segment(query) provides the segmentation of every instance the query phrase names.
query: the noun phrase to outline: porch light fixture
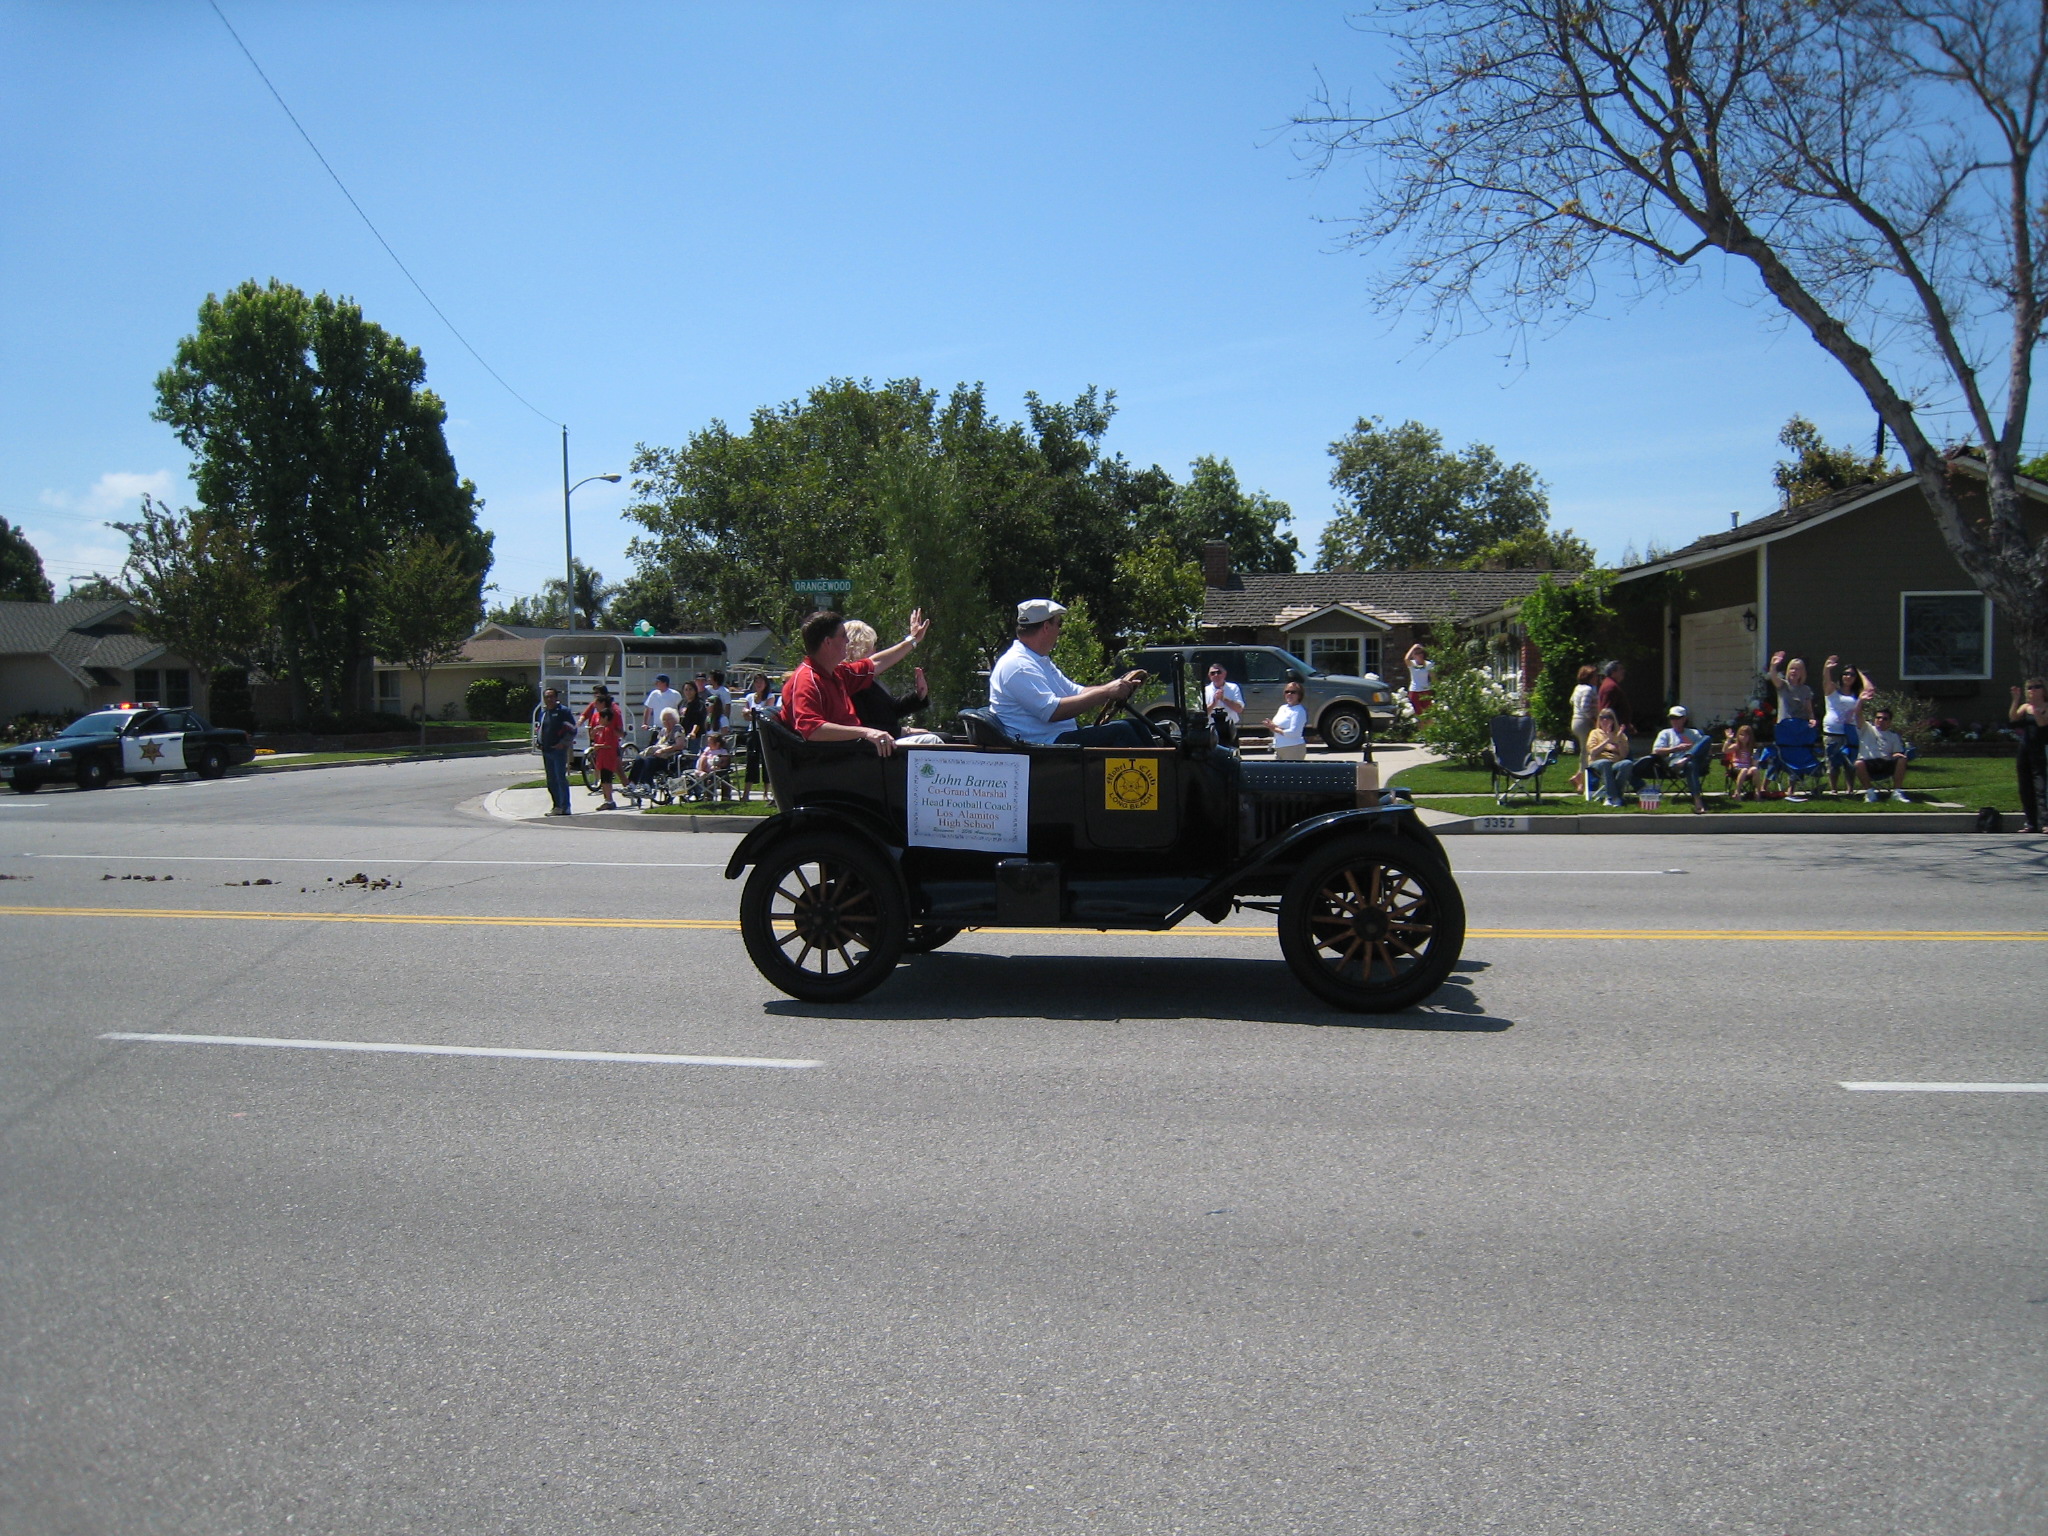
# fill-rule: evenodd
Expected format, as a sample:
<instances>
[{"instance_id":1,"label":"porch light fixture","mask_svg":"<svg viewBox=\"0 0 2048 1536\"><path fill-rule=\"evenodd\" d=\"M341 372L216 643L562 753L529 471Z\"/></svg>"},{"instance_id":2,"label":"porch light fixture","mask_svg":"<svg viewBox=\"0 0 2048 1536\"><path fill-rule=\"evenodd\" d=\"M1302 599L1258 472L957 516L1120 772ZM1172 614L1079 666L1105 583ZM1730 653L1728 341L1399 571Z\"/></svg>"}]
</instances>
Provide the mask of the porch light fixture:
<instances>
[{"instance_id":1,"label":"porch light fixture","mask_svg":"<svg viewBox=\"0 0 2048 1536\"><path fill-rule=\"evenodd\" d=\"M1758 617L1753 607L1746 608L1741 617L1746 631L1752 633L1756 632L1758 625Z\"/></svg>"}]
</instances>

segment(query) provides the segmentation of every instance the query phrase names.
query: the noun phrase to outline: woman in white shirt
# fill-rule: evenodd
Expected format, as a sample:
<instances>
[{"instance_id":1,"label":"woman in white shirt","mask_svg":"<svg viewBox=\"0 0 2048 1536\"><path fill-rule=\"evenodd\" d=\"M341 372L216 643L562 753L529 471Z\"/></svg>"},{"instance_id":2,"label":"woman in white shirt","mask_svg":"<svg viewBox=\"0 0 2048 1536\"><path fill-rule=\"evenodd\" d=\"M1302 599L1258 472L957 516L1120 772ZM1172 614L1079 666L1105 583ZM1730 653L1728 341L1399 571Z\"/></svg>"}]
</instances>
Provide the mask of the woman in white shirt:
<instances>
[{"instance_id":1,"label":"woman in white shirt","mask_svg":"<svg viewBox=\"0 0 2048 1536\"><path fill-rule=\"evenodd\" d=\"M1839 657L1830 655L1824 665L1824 741L1831 791L1854 788L1853 774L1858 752L1862 707L1876 692L1876 684L1856 667L1840 665Z\"/></svg>"},{"instance_id":2,"label":"woman in white shirt","mask_svg":"<svg viewBox=\"0 0 2048 1536\"><path fill-rule=\"evenodd\" d=\"M1585 764L1588 738L1596 720L1598 669L1588 663L1577 670L1576 683L1570 697L1571 733L1577 744L1580 767L1572 781L1572 787L1583 791L1587 799L1593 799L1592 789L1586 778Z\"/></svg>"},{"instance_id":3,"label":"woman in white shirt","mask_svg":"<svg viewBox=\"0 0 2048 1536\"><path fill-rule=\"evenodd\" d=\"M1307 719L1304 703L1304 691L1301 683L1289 681L1283 690L1285 702L1275 711L1271 721L1274 756L1277 761L1304 761L1306 756L1305 730Z\"/></svg>"}]
</instances>

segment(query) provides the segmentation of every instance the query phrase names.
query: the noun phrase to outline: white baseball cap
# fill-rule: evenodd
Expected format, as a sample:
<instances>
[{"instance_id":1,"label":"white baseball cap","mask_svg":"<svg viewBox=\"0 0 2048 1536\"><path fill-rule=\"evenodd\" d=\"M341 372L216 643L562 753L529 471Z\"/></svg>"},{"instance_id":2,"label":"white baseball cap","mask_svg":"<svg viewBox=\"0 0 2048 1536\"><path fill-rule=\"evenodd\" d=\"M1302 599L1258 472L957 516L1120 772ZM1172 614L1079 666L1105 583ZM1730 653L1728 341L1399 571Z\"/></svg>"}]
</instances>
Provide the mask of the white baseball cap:
<instances>
[{"instance_id":1,"label":"white baseball cap","mask_svg":"<svg viewBox=\"0 0 2048 1536\"><path fill-rule=\"evenodd\" d=\"M1017 622L1020 627L1040 624L1068 612L1065 606L1046 598L1035 598L1019 603L1017 610Z\"/></svg>"},{"instance_id":2,"label":"white baseball cap","mask_svg":"<svg viewBox=\"0 0 2048 1536\"><path fill-rule=\"evenodd\" d=\"M1688 710L1681 704L1674 704L1667 712L1668 717L1688 717Z\"/></svg>"}]
</instances>

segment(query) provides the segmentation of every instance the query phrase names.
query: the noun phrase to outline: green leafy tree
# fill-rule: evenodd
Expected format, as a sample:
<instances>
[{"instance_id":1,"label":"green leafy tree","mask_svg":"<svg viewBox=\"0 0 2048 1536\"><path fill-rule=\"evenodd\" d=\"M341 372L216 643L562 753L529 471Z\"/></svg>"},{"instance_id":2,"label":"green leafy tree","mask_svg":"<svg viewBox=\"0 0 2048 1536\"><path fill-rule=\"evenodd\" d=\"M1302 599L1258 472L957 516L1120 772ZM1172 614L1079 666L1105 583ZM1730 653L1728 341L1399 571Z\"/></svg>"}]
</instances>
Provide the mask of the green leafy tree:
<instances>
[{"instance_id":1,"label":"green leafy tree","mask_svg":"<svg viewBox=\"0 0 2048 1536\"><path fill-rule=\"evenodd\" d=\"M1294 572L1300 553L1298 542L1287 529L1293 518L1289 505L1260 491L1245 492L1229 459L1202 455L1191 462L1189 479L1172 488L1163 500L1143 509L1137 525L1143 538L1168 537L1185 559L1200 560L1203 545L1213 541L1227 543L1235 570L1255 572Z\"/></svg>"},{"instance_id":2,"label":"green leafy tree","mask_svg":"<svg viewBox=\"0 0 2048 1536\"><path fill-rule=\"evenodd\" d=\"M53 590L45 574L39 554L23 532L0 517L0 601L22 601L46 603L53 601Z\"/></svg>"},{"instance_id":3,"label":"green leafy tree","mask_svg":"<svg viewBox=\"0 0 2048 1536\"><path fill-rule=\"evenodd\" d=\"M659 569L643 568L611 590L607 601L608 619L614 628L630 630L643 620L658 633L677 634L708 627L703 619L692 616L684 606L671 580Z\"/></svg>"},{"instance_id":4,"label":"green leafy tree","mask_svg":"<svg viewBox=\"0 0 2048 1536\"><path fill-rule=\"evenodd\" d=\"M1435 332L1452 334L1502 323L1523 332L1593 307L1618 287L1626 297L1703 277L1745 303L1753 292L1843 369L1901 448L1951 553L1968 577L1996 600L2025 667L2048 673L2048 537L2029 527L2029 498L2018 483L2035 365L2048 317L2048 100L2048 31L2040 6L2005 0L1833 0L1815 4L1773 0L1440 0L1382 7L1391 78L1359 109L1327 93L1296 119L1328 165L1357 156L1371 188L1351 238L1385 258L1382 301L1418 304ZM1964 417L1982 476L1957 469L1918 417L1925 399Z\"/></svg>"},{"instance_id":5,"label":"green leafy tree","mask_svg":"<svg viewBox=\"0 0 2048 1536\"><path fill-rule=\"evenodd\" d=\"M1560 740L1570 732L1570 700L1580 665L1597 664L1616 653L1618 616L1608 600L1614 573L1596 569L1587 571L1575 582L1561 585L1546 575L1518 607L1518 617L1539 656L1539 673L1529 702L1540 731Z\"/></svg>"},{"instance_id":6,"label":"green leafy tree","mask_svg":"<svg viewBox=\"0 0 2048 1536\"><path fill-rule=\"evenodd\" d=\"M116 580L100 573L94 573L86 576L70 578L63 596L64 600L123 601L130 595Z\"/></svg>"},{"instance_id":7,"label":"green leafy tree","mask_svg":"<svg viewBox=\"0 0 2048 1536\"><path fill-rule=\"evenodd\" d=\"M1127 622L1125 640L1132 645L1185 643L1194 640L1205 588L1201 567L1183 558L1168 539L1161 538L1119 557L1116 564L1116 587Z\"/></svg>"},{"instance_id":8,"label":"green leafy tree","mask_svg":"<svg viewBox=\"0 0 2048 1536\"><path fill-rule=\"evenodd\" d=\"M1462 562L1460 568L1468 570L1550 570L1574 572L1591 570L1599 564L1596 551L1569 528L1555 529L1545 528L1525 530L1479 551Z\"/></svg>"},{"instance_id":9,"label":"green leafy tree","mask_svg":"<svg viewBox=\"0 0 2048 1536\"><path fill-rule=\"evenodd\" d=\"M247 670L269 655L276 596L243 524L187 509L179 513L145 495L137 521L111 525L126 537L129 548L121 573L120 589L136 606L142 631L191 663L200 676L202 710L210 710L214 674L226 667Z\"/></svg>"},{"instance_id":10,"label":"green leafy tree","mask_svg":"<svg viewBox=\"0 0 2048 1536\"><path fill-rule=\"evenodd\" d=\"M1086 598L1076 594L1070 601L1061 598L1067 608L1051 657L1055 665L1069 677L1085 686L1093 686L1109 679L1110 661L1095 627Z\"/></svg>"},{"instance_id":11,"label":"green leafy tree","mask_svg":"<svg viewBox=\"0 0 2048 1536\"><path fill-rule=\"evenodd\" d=\"M1350 432L1329 446L1335 463L1330 479L1342 498L1322 537L1318 559L1321 569L1438 569L1456 566L1481 551L1547 526L1547 494L1535 472L1524 464L1504 465L1490 446L1476 443L1455 454L1444 451L1441 433L1412 420L1387 430L1377 418L1361 418Z\"/></svg>"},{"instance_id":12,"label":"green leafy tree","mask_svg":"<svg viewBox=\"0 0 2048 1536\"><path fill-rule=\"evenodd\" d=\"M426 745L428 680L432 668L457 657L482 620L482 573L470 569L461 549L425 534L417 534L385 551L373 566L368 584L370 641L378 658L400 664L418 676L421 699L421 746Z\"/></svg>"},{"instance_id":13,"label":"green leafy tree","mask_svg":"<svg viewBox=\"0 0 2048 1536\"><path fill-rule=\"evenodd\" d=\"M193 456L192 477L206 517L244 529L277 601L278 664L295 689L294 714L302 718L313 704L337 712L362 706L369 682L369 580L384 552L426 536L448 547L465 572L481 578L490 565L491 536L478 526L475 487L459 477L445 441L443 404L426 386L422 354L364 318L357 304L272 281L266 286L251 281L203 303L195 332L179 342L173 364L157 377L155 418L169 425Z\"/></svg>"},{"instance_id":14,"label":"green leafy tree","mask_svg":"<svg viewBox=\"0 0 2048 1536\"><path fill-rule=\"evenodd\" d=\"M1000 625L982 584L983 532L963 492L957 468L923 445L905 440L879 450L870 468L881 537L880 552L853 569L855 607L887 638L906 633L911 610L921 608L931 627L923 644L910 660L925 671L935 721L949 718L961 708L982 702L975 671L991 648Z\"/></svg>"},{"instance_id":15,"label":"green leafy tree","mask_svg":"<svg viewBox=\"0 0 2048 1536\"><path fill-rule=\"evenodd\" d=\"M1827 445L1815 424L1795 414L1779 433L1779 442L1794 454L1774 467L1773 478L1783 507L1790 508L1854 486L1875 483L1889 477L1892 471L1882 455L1862 455L1853 447Z\"/></svg>"}]
</instances>

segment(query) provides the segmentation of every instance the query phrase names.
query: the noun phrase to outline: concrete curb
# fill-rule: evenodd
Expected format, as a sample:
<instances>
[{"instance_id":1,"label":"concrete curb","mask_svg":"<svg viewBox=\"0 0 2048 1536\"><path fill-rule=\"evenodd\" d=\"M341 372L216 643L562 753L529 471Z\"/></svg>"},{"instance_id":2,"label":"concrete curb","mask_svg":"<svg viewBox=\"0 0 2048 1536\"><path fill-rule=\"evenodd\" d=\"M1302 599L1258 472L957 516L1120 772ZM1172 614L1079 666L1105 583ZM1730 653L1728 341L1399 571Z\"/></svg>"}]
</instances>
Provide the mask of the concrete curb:
<instances>
[{"instance_id":1,"label":"concrete curb","mask_svg":"<svg viewBox=\"0 0 2048 1536\"><path fill-rule=\"evenodd\" d=\"M1522 833L1545 835L1664 835L1687 836L1734 834L1919 834L1976 832L1976 813L1966 812L1903 812L1862 817L1851 814L1781 814L1755 817L1685 816L1668 813L1598 816L1501 814L1434 821L1431 828L1439 835L1502 835Z\"/></svg>"},{"instance_id":2,"label":"concrete curb","mask_svg":"<svg viewBox=\"0 0 2048 1536\"><path fill-rule=\"evenodd\" d=\"M240 765L230 771L233 776L268 775L295 772L393 765L401 763L449 761L501 757L533 752L531 745L520 743L476 747L466 750L399 756L383 756L343 762L301 763L288 762L266 765L256 762Z\"/></svg>"},{"instance_id":3,"label":"concrete curb","mask_svg":"<svg viewBox=\"0 0 2048 1536\"><path fill-rule=\"evenodd\" d=\"M628 811L609 812L583 811L564 818L517 814L501 797L514 794L535 795L545 791L499 789L471 803L492 819L549 830L636 830L652 832L720 832L739 836L766 818L725 816L653 815Z\"/></svg>"}]
</instances>

